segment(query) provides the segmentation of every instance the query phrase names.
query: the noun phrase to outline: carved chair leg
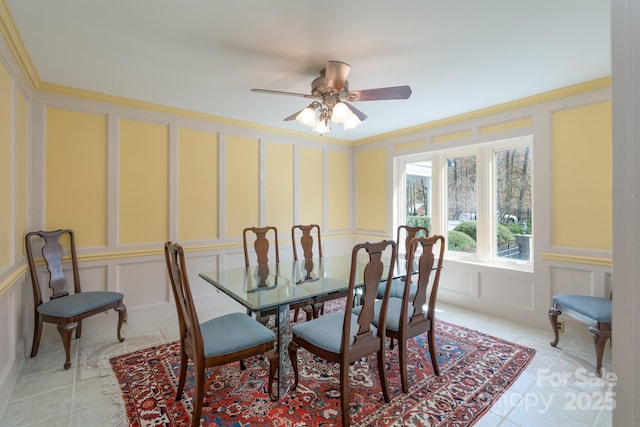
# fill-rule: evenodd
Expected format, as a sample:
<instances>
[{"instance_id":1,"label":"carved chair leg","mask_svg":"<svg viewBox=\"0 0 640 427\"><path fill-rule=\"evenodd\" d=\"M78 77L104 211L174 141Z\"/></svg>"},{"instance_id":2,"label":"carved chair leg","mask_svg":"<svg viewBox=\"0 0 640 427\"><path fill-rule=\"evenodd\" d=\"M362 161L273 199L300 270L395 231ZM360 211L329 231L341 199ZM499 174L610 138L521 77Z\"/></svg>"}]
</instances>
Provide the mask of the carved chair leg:
<instances>
[{"instance_id":1,"label":"carved chair leg","mask_svg":"<svg viewBox=\"0 0 640 427\"><path fill-rule=\"evenodd\" d=\"M201 419L202 409L204 395L205 369L201 366L199 366L194 363L194 386L193 401L192 400L193 407L192 420L191 427L199 427Z\"/></svg>"},{"instance_id":2,"label":"carved chair leg","mask_svg":"<svg viewBox=\"0 0 640 427\"><path fill-rule=\"evenodd\" d=\"M313 316L314 318L318 318L321 314L324 314L324 302L317 302L313 304Z\"/></svg>"},{"instance_id":3,"label":"carved chair leg","mask_svg":"<svg viewBox=\"0 0 640 427\"><path fill-rule=\"evenodd\" d=\"M186 379L186 375L188 367L188 357L184 349L184 343L181 343L180 367L179 375L179 379L178 386L176 392L176 396L175 400L178 401L181 399L183 392Z\"/></svg>"},{"instance_id":4,"label":"carved chair leg","mask_svg":"<svg viewBox=\"0 0 640 427\"><path fill-rule=\"evenodd\" d=\"M299 374L298 367L297 352L299 348L299 345L293 341L290 341L288 348L288 352L289 356L292 366L294 374L294 382L291 388L293 390L295 390L298 384ZM279 375L282 376L282 373Z\"/></svg>"},{"instance_id":5,"label":"carved chair leg","mask_svg":"<svg viewBox=\"0 0 640 427\"><path fill-rule=\"evenodd\" d=\"M602 361L606 343L609 338L611 334L610 331L605 330L601 330L597 328L593 327L589 327L589 330L592 336L594 343L596 355L596 367L595 372L596 376L601 377Z\"/></svg>"},{"instance_id":6,"label":"carved chair leg","mask_svg":"<svg viewBox=\"0 0 640 427\"><path fill-rule=\"evenodd\" d=\"M279 396L279 389L277 394L273 392L273 384L278 366L278 353L275 349L268 351L267 355L269 362L269 378L268 387L270 399L274 401L278 400Z\"/></svg>"},{"instance_id":7,"label":"carved chair leg","mask_svg":"<svg viewBox=\"0 0 640 427\"><path fill-rule=\"evenodd\" d=\"M37 355L41 339L42 330L43 322L39 312L35 309L35 326L33 340L31 353L31 357L35 357Z\"/></svg>"},{"instance_id":8,"label":"carved chair leg","mask_svg":"<svg viewBox=\"0 0 640 427\"><path fill-rule=\"evenodd\" d=\"M71 323L56 325L59 333L65 350L66 360L64 365L64 369L67 370L71 367L70 354L71 338L74 331L79 324L76 322L69 322Z\"/></svg>"},{"instance_id":9,"label":"carved chair leg","mask_svg":"<svg viewBox=\"0 0 640 427\"><path fill-rule=\"evenodd\" d=\"M77 339L81 338L82 330L82 320L78 320L77 322L78 324L75 330L75 335L76 339Z\"/></svg>"},{"instance_id":10,"label":"carved chair leg","mask_svg":"<svg viewBox=\"0 0 640 427\"><path fill-rule=\"evenodd\" d=\"M561 311L556 309L556 308L551 307L549 311L548 315L554 334L554 340L550 342L551 347L556 347L557 344L559 340L558 328L557 319L558 317L561 313Z\"/></svg>"},{"instance_id":11,"label":"carved chair leg","mask_svg":"<svg viewBox=\"0 0 640 427\"><path fill-rule=\"evenodd\" d=\"M314 309L311 304L310 304L303 306L303 310L305 313L306 317L306 321L309 321L313 319Z\"/></svg>"},{"instance_id":12,"label":"carved chair leg","mask_svg":"<svg viewBox=\"0 0 640 427\"><path fill-rule=\"evenodd\" d=\"M399 363L399 367L401 379L402 393L408 393L407 362L407 342L402 343L401 340L398 340Z\"/></svg>"},{"instance_id":13,"label":"carved chair leg","mask_svg":"<svg viewBox=\"0 0 640 427\"><path fill-rule=\"evenodd\" d=\"M440 372L437 357L435 337L434 325L432 321L432 325L428 332L428 340L429 352L431 360L435 375L439 376Z\"/></svg>"},{"instance_id":14,"label":"carved chair leg","mask_svg":"<svg viewBox=\"0 0 640 427\"><path fill-rule=\"evenodd\" d=\"M126 319L127 314L127 310L125 305L121 303L121 304L114 308L114 309L118 314L118 319L117 336L119 341L122 342L124 341L124 337L122 335L121 330L122 332L122 327Z\"/></svg>"},{"instance_id":15,"label":"carved chair leg","mask_svg":"<svg viewBox=\"0 0 640 427\"><path fill-rule=\"evenodd\" d=\"M350 416L349 405L348 385L349 379L349 369L350 365L345 363L340 363L340 396L341 402L342 422L343 426L349 426L349 414Z\"/></svg>"},{"instance_id":16,"label":"carved chair leg","mask_svg":"<svg viewBox=\"0 0 640 427\"><path fill-rule=\"evenodd\" d=\"M383 395L385 402L390 402L390 398L388 389L388 385L386 371L387 371L386 366L385 353L384 344L384 340L381 343L381 349L377 352L377 356L378 368Z\"/></svg>"}]
</instances>

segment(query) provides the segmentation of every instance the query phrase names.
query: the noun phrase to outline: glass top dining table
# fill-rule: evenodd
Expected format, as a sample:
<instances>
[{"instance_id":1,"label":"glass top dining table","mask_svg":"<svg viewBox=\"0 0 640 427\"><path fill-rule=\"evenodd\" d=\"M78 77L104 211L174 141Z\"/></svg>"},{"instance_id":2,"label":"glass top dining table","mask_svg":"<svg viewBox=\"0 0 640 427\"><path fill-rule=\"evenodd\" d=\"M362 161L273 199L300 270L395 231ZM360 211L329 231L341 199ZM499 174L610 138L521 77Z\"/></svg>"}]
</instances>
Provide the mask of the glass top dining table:
<instances>
[{"instance_id":1,"label":"glass top dining table","mask_svg":"<svg viewBox=\"0 0 640 427\"><path fill-rule=\"evenodd\" d=\"M278 377L278 395L283 396L288 390L292 374L287 348L291 336L290 325L290 305L323 297L342 294L348 290L351 267L351 254L276 263L261 266L232 268L208 272L203 272L198 275L212 285L253 312L261 312L276 309L275 323L279 356ZM362 283L363 270L367 260L364 257L356 263L355 284ZM394 268L394 277L404 277L406 273L406 260L398 260ZM385 264L385 278L390 258L382 257Z\"/></svg>"}]
</instances>

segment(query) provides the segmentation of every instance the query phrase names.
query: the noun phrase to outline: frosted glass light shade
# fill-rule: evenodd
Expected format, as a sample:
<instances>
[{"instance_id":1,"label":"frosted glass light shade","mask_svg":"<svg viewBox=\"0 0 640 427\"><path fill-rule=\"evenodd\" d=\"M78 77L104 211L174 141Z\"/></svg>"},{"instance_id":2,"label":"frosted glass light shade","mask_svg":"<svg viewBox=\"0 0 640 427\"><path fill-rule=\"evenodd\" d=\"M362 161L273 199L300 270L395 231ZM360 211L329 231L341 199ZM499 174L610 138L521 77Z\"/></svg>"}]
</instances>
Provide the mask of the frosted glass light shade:
<instances>
[{"instance_id":1,"label":"frosted glass light shade","mask_svg":"<svg viewBox=\"0 0 640 427\"><path fill-rule=\"evenodd\" d=\"M296 120L300 123L306 126L313 127L316 125L316 114L314 109L307 107L302 110L296 117Z\"/></svg>"},{"instance_id":2,"label":"frosted glass light shade","mask_svg":"<svg viewBox=\"0 0 640 427\"><path fill-rule=\"evenodd\" d=\"M363 122L354 114L352 114L350 118L346 121L344 123L344 129L347 130L352 129L360 125Z\"/></svg>"},{"instance_id":3,"label":"frosted glass light shade","mask_svg":"<svg viewBox=\"0 0 640 427\"><path fill-rule=\"evenodd\" d=\"M353 114L349 108L342 102L338 102L333 108L332 116L331 118L333 122L341 124L346 122Z\"/></svg>"},{"instance_id":4,"label":"frosted glass light shade","mask_svg":"<svg viewBox=\"0 0 640 427\"><path fill-rule=\"evenodd\" d=\"M321 134L328 133L332 130L331 129L327 122L323 120L320 120L313 129L315 131Z\"/></svg>"}]
</instances>

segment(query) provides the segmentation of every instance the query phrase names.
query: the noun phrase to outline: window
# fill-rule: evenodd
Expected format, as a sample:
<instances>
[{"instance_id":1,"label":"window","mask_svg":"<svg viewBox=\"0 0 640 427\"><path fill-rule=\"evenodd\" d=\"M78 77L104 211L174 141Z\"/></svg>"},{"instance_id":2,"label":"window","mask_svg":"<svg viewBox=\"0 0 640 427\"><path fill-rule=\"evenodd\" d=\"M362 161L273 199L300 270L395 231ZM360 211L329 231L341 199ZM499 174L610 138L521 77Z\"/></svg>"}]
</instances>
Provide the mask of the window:
<instances>
[{"instance_id":1,"label":"window","mask_svg":"<svg viewBox=\"0 0 640 427\"><path fill-rule=\"evenodd\" d=\"M446 235L448 253L458 260L531 263L533 227L532 220L532 191L533 169L531 137L527 136L469 147L396 159L398 166L395 225L426 225L432 234Z\"/></svg>"},{"instance_id":2,"label":"window","mask_svg":"<svg viewBox=\"0 0 640 427\"><path fill-rule=\"evenodd\" d=\"M529 145L522 147L494 151L494 186L496 190L495 199L496 224L495 242L494 246L496 257L530 261L531 219L532 203L531 190L531 147Z\"/></svg>"},{"instance_id":3,"label":"window","mask_svg":"<svg viewBox=\"0 0 640 427\"><path fill-rule=\"evenodd\" d=\"M431 232L432 228L431 223L432 205L431 200L432 166L430 161L422 161L420 162L408 162L404 164L404 204L405 208L402 223L411 226L425 226Z\"/></svg>"},{"instance_id":4,"label":"window","mask_svg":"<svg viewBox=\"0 0 640 427\"><path fill-rule=\"evenodd\" d=\"M449 157L445 158L446 168L447 196L447 206L448 250L453 251L472 253L476 253L476 231L477 209L476 180L476 156L471 155L462 157Z\"/></svg>"}]
</instances>

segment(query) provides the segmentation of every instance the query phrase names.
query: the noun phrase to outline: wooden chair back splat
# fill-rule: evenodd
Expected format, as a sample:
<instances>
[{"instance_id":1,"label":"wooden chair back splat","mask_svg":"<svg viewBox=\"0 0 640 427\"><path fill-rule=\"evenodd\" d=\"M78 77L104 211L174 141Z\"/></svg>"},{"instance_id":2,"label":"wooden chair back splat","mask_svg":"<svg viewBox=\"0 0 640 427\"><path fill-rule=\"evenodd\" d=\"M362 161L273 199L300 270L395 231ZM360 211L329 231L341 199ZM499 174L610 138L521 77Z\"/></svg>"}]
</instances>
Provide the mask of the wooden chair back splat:
<instances>
[{"instance_id":1,"label":"wooden chair back splat","mask_svg":"<svg viewBox=\"0 0 640 427\"><path fill-rule=\"evenodd\" d=\"M248 227L243 230L243 243L245 263L245 267L250 267L249 255L247 239L247 235L249 232L253 232L256 238L253 244L257 261L257 265L261 266L263 265L267 265L269 261L268 256L270 243L267 236L270 231L273 236L274 240L275 260L276 264L279 264L279 249L277 228L273 226L267 226L263 227Z\"/></svg>"},{"instance_id":2,"label":"wooden chair back splat","mask_svg":"<svg viewBox=\"0 0 640 427\"><path fill-rule=\"evenodd\" d=\"M320 226L316 224L308 225L294 225L291 229L291 236L294 261L298 261L298 252L297 248L299 243L302 249L303 258L305 261L305 265L308 274L313 269L314 247L314 234L315 234L317 245L317 257L323 258ZM291 306L294 310L294 319L297 320L301 308L306 314L306 321L316 317L324 311L324 302L320 299L314 299Z\"/></svg>"},{"instance_id":3,"label":"wooden chair back splat","mask_svg":"<svg viewBox=\"0 0 640 427\"><path fill-rule=\"evenodd\" d=\"M249 251L249 244L247 240L248 233L252 233L255 237L253 244L254 252L257 262L258 275L259 279L266 278L269 273L268 267L269 259L270 242L269 237L271 236L274 243L275 263L279 266L279 252L278 231L276 227L272 226L267 226L263 227L248 227L243 230L243 245L245 264L246 269L251 267ZM255 313L257 320L266 325L271 315L276 315L278 310L256 311ZM251 310L247 309L247 314L252 315Z\"/></svg>"},{"instance_id":4,"label":"wooden chair back splat","mask_svg":"<svg viewBox=\"0 0 640 427\"><path fill-rule=\"evenodd\" d=\"M397 229L396 243L400 252L400 247L404 249L404 259L407 260L410 250L410 246L411 240L420 234L420 237L425 237L429 235L429 231L426 227L420 226L399 225ZM401 277L403 278L394 279L389 296L394 297L401 298L406 283L409 283L411 296L413 296L417 288L412 280L406 282L406 277ZM378 298L382 298L384 293L385 284L381 283L378 290ZM402 257L399 252L398 258ZM408 260L404 262L408 264Z\"/></svg>"},{"instance_id":5,"label":"wooden chair back splat","mask_svg":"<svg viewBox=\"0 0 640 427\"><path fill-rule=\"evenodd\" d=\"M402 243L404 250L404 258L406 259L410 251L410 245L413 238L418 237L425 237L429 236L429 231L427 227L422 226L418 226L400 225L397 229L397 233L396 242L399 248ZM404 239L401 239L403 233L405 234ZM416 236L420 233L422 233L421 236Z\"/></svg>"}]
</instances>

